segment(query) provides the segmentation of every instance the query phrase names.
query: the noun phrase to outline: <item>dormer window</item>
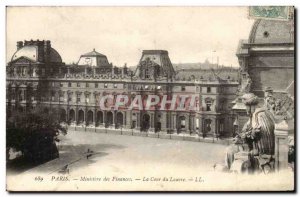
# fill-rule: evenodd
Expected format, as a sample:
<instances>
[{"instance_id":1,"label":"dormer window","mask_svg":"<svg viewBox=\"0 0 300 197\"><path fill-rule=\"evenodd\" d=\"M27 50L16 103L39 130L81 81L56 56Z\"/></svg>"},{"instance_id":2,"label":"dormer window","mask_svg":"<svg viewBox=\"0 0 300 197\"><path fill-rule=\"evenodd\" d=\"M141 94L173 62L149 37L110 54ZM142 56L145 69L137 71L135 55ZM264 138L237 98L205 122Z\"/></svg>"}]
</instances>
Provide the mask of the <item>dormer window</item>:
<instances>
[{"instance_id":1,"label":"dormer window","mask_svg":"<svg viewBox=\"0 0 300 197\"><path fill-rule=\"evenodd\" d=\"M150 72L148 68L146 68L145 71L145 77L146 79L150 79Z\"/></svg>"},{"instance_id":2,"label":"dormer window","mask_svg":"<svg viewBox=\"0 0 300 197\"><path fill-rule=\"evenodd\" d=\"M207 93L211 93L211 87L207 87Z\"/></svg>"}]
</instances>

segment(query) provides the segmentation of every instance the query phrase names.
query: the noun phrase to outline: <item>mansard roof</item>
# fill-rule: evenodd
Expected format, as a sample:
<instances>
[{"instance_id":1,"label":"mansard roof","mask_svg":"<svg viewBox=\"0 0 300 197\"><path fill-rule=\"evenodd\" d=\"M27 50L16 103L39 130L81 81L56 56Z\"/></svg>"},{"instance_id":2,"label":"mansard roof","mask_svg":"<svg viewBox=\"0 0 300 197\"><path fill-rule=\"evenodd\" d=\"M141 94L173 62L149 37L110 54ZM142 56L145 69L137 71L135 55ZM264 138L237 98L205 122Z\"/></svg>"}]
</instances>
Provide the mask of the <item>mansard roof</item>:
<instances>
[{"instance_id":1,"label":"mansard roof","mask_svg":"<svg viewBox=\"0 0 300 197\"><path fill-rule=\"evenodd\" d=\"M93 51L86 53L80 56L83 57L106 57L106 56L98 52L94 49L93 50Z\"/></svg>"}]
</instances>

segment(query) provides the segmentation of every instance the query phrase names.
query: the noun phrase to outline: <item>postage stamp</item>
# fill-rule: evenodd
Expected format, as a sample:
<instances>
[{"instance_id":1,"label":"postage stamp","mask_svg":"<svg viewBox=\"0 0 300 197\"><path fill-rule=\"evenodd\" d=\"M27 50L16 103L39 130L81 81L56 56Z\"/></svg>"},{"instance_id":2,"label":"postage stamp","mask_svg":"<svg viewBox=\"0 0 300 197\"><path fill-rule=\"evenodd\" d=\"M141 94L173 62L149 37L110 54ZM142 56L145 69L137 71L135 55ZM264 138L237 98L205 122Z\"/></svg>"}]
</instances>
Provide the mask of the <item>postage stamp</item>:
<instances>
[{"instance_id":1,"label":"postage stamp","mask_svg":"<svg viewBox=\"0 0 300 197\"><path fill-rule=\"evenodd\" d=\"M281 20L289 20L294 9L292 6L250 6L249 9L249 18L260 19L264 19Z\"/></svg>"}]
</instances>

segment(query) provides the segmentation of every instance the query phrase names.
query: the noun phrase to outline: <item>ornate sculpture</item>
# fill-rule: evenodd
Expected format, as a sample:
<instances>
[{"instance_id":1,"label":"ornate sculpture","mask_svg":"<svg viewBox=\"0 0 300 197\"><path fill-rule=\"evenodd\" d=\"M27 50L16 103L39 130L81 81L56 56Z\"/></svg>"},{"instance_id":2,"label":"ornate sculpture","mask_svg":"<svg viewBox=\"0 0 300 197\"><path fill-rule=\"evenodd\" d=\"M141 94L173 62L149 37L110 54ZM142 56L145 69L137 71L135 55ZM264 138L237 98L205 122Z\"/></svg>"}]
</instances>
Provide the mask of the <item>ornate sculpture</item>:
<instances>
[{"instance_id":1,"label":"ornate sculpture","mask_svg":"<svg viewBox=\"0 0 300 197\"><path fill-rule=\"evenodd\" d=\"M272 112L268 110L268 105L266 100L263 107L258 107L258 98L252 93L247 93L242 96L243 103L246 105L249 116L249 120L244 126L241 133L237 134L236 139L233 145L227 150L226 159L225 161L229 170L233 171L244 172L258 172L262 171L266 173L274 170L274 158L273 158L275 147L275 137L274 133L275 125L274 118ZM243 147L241 148L233 148L235 147ZM264 99L269 99L269 96Z\"/></svg>"}]
</instances>

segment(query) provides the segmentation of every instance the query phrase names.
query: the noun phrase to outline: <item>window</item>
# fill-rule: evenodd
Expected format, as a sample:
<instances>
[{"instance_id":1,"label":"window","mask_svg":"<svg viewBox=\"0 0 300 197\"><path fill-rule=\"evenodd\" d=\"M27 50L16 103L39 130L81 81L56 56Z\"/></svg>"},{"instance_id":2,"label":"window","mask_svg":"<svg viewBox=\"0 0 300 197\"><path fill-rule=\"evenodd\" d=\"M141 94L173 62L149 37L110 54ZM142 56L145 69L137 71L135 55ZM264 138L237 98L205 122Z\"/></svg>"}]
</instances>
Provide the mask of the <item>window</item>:
<instances>
[{"instance_id":1,"label":"window","mask_svg":"<svg viewBox=\"0 0 300 197\"><path fill-rule=\"evenodd\" d=\"M90 94L87 94L86 97L86 103L89 103L90 99Z\"/></svg>"},{"instance_id":2,"label":"window","mask_svg":"<svg viewBox=\"0 0 300 197\"><path fill-rule=\"evenodd\" d=\"M63 83L60 83L60 87L63 87Z\"/></svg>"},{"instance_id":3,"label":"window","mask_svg":"<svg viewBox=\"0 0 300 197\"><path fill-rule=\"evenodd\" d=\"M117 88L117 84L114 84L114 88Z\"/></svg>"},{"instance_id":4,"label":"window","mask_svg":"<svg viewBox=\"0 0 300 197\"><path fill-rule=\"evenodd\" d=\"M208 103L207 101L206 106L207 111L211 111L211 105L212 105L209 101Z\"/></svg>"},{"instance_id":5,"label":"window","mask_svg":"<svg viewBox=\"0 0 300 197\"><path fill-rule=\"evenodd\" d=\"M145 70L145 77L146 79L150 79L150 73L148 68L146 69Z\"/></svg>"},{"instance_id":6,"label":"window","mask_svg":"<svg viewBox=\"0 0 300 197\"><path fill-rule=\"evenodd\" d=\"M220 109L221 111L225 110L225 100L221 100L220 103Z\"/></svg>"},{"instance_id":7,"label":"window","mask_svg":"<svg viewBox=\"0 0 300 197\"><path fill-rule=\"evenodd\" d=\"M207 93L211 93L211 87L207 87Z\"/></svg>"},{"instance_id":8,"label":"window","mask_svg":"<svg viewBox=\"0 0 300 197\"><path fill-rule=\"evenodd\" d=\"M80 83L77 83L77 87L80 87Z\"/></svg>"},{"instance_id":9,"label":"window","mask_svg":"<svg viewBox=\"0 0 300 197\"><path fill-rule=\"evenodd\" d=\"M70 102L72 101L72 97L70 95L68 98L69 103Z\"/></svg>"},{"instance_id":10,"label":"window","mask_svg":"<svg viewBox=\"0 0 300 197\"><path fill-rule=\"evenodd\" d=\"M78 94L77 97L77 101L78 103L81 102L80 94Z\"/></svg>"},{"instance_id":11,"label":"window","mask_svg":"<svg viewBox=\"0 0 300 197\"><path fill-rule=\"evenodd\" d=\"M98 83L95 83L95 88L98 88Z\"/></svg>"},{"instance_id":12,"label":"window","mask_svg":"<svg viewBox=\"0 0 300 197\"><path fill-rule=\"evenodd\" d=\"M68 84L68 87L71 87L72 85L70 81Z\"/></svg>"},{"instance_id":13,"label":"window","mask_svg":"<svg viewBox=\"0 0 300 197\"><path fill-rule=\"evenodd\" d=\"M181 86L181 91L185 91L186 90L185 86Z\"/></svg>"},{"instance_id":14,"label":"window","mask_svg":"<svg viewBox=\"0 0 300 197\"><path fill-rule=\"evenodd\" d=\"M207 111L211 111L212 110L211 107L213 103L213 99L209 97L207 98L205 98L206 110Z\"/></svg>"},{"instance_id":15,"label":"window","mask_svg":"<svg viewBox=\"0 0 300 197\"><path fill-rule=\"evenodd\" d=\"M86 87L89 87L89 83L86 83Z\"/></svg>"},{"instance_id":16,"label":"window","mask_svg":"<svg viewBox=\"0 0 300 197\"><path fill-rule=\"evenodd\" d=\"M186 122L184 117L181 117L180 123L181 127L181 129L185 129L185 126Z\"/></svg>"},{"instance_id":17,"label":"window","mask_svg":"<svg viewBox=\"0 0 300 197\"><path fill-rule=\"evenodd\" d=\"M61 93L59 99L60 102L63 102L64 101L64 97L63 93Z\"/></svg>"},{"instance_id":18,"label":"window","mask_svg":"<svg viewBox=\"0 0 300 197\"><path fill-rule=\"evenodd\" d=\"M224 132L224 119L220 119L219 126L219 132Z\"/></svg>"},{"instance_id":19,"label":"window","mask_svg":"<svg viewBox=\"0 0 300 197\"><path fill-rule=\"evenodd\" d=\"M104 85L104 88L107 88L108 86L108 84L106 82Z\"/></svg>"},{"instance_id":20,"label":"window","mask_svg":"<svg viewBox=\"0 0 300 197\"><path fill-rule=\"evenodd\" d=\"M51 97L51 101L55 101L55 94L53 93Z\"/></svg>"}]
</instances>

